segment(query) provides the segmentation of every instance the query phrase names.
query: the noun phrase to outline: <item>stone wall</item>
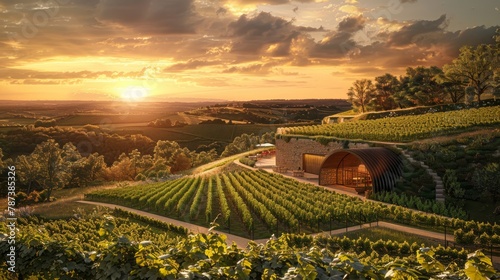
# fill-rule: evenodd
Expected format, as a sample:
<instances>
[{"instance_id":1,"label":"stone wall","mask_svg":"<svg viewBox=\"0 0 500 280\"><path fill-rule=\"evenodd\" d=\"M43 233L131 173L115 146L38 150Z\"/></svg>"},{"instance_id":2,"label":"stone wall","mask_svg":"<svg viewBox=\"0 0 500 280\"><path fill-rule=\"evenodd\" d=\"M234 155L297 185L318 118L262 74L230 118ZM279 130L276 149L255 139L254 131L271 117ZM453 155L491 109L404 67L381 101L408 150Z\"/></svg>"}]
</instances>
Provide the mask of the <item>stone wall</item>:
<instances>
[{"instance_id":1,"label":"stone wall","mask_svg":"<svg viewBox=\"0 0 500 280\"><path fill-rule=\"evenodd\" d=\"M336 184L336 169L330 168L325 168L321 170L320 178L321 180L319 183L319 185L331 185Z\"/></svg>"},{"instance_id":2,"label":"stone wall","mask_svg":"<svg viewBox=\"0 0 500 280\"><path fill-rule=\"evenodd\" d=\"M312 139L299 139L293 138L288 142L282 139L276 139L276 165L288 168L289 169L296 169L299 167L303 170L303 154L311 154L326 155L331 153L337 149L342 149L344 143L333 141L328 143L328 145L324 145ZM365 143L349 143L349 148L366 148L370 146Z\"/></svg>"}]
</instances>

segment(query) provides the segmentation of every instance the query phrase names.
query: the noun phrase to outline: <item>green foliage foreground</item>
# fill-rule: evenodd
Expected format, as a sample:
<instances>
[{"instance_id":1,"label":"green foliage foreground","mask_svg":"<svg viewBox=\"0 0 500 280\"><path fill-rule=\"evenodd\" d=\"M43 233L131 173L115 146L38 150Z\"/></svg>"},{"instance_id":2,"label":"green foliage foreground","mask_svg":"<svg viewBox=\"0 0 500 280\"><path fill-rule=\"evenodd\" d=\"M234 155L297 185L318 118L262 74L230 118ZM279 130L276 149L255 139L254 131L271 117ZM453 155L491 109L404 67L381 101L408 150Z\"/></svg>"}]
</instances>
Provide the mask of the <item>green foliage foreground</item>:
<instances>
[{"instance_id":1,"label":"green foliage foreground","mask_svg":"<svg viewBox=\"0 0 500 280\"><path fill-rule=\"evenodd\" d=\"M381 258L366 257L366 253L356 253L356 249L348 253L330 246L318 246L322 241L312 243L309 236L284 235L279 238L271 238L264 244L249 243L246 249L240 249L235 245L227 246L226 236L211 232L207 234L192 234L186 237L170 235L170 239L162 234L149 235L134 223L130 223L108 215L101 215L74 220L43 223L32 219L29 223L22 222L16 244L16 276L9 273L5 262L0 264L0 278L7 279L17 277L45 279L303 279L486 279L499 276L492 266L491 260L479 251L469 254L464 264L456 264L454 260L444 263L437 259L436 251L428 248L415 249L415 253L406 257L385 256ZM10 249L5 234L0 238L0 254L6 256ZM375 250L381 246L375 244L368 245ZM398 250L405 248L412 250L403 244ZM302 238L307 242L299 244ZM138 242L138 238L147 240ZM1 231L7 231L4 226ZM82 226L89 229L82 230ZM367 245L367 241L361 243Z\"/></svg>"}]
</instances>

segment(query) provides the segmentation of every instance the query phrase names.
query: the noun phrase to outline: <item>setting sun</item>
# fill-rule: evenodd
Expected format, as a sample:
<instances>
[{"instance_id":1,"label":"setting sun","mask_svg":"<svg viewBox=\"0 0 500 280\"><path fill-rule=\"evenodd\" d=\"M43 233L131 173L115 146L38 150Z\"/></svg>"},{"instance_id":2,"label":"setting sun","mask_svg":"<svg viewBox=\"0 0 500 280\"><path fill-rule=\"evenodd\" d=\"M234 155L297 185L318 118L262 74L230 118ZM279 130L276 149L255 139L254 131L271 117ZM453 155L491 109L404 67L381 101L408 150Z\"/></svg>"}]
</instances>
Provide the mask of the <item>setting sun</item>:
<instances>
[{"instance_id":1,"label":"setting sun","mask_svg":"<svg viewBox=\"0 0 500 280\"><path fill-rule=\"evenodd\" d=\"M142 101L147 97L148 93L148 89L144 87L140 86L129 86L122 91L121 97L124 101L131 102L135 102Z\"/></svg>"}]
</instances>

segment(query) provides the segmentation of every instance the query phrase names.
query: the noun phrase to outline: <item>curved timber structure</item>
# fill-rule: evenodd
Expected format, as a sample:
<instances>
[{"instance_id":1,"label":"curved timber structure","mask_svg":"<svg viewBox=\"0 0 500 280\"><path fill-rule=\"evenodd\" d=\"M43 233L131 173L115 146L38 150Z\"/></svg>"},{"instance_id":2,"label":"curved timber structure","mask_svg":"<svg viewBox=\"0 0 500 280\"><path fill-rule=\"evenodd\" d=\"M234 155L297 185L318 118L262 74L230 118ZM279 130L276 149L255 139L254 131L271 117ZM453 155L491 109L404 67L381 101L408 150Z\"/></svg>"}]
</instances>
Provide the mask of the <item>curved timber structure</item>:
<instances>
[{"instance_id":1,"label":"curved timber structure","mask_svg":"<svg viewBox=\"0 0 500 280\"><path fill-rule=\"evenodd\" d=\"M402 162L397 154L388 149L379 147L373 148L349 149L339 149L324 157L319 170L319 185L343 185L361 188L372 188L373 192L390 191L392 190L396 181L402 174Z\"/></svg>"}]
</instances>

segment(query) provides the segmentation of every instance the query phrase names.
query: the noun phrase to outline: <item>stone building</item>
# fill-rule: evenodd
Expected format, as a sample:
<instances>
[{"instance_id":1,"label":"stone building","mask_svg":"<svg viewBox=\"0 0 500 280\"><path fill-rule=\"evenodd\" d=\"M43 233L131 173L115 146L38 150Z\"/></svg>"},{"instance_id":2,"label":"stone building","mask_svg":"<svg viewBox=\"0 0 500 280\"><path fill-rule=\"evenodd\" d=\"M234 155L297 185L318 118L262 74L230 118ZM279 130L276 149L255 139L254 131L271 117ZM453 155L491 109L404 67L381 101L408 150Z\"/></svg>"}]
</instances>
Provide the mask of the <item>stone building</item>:
<instances>
[{"instance_id":1,"label":"stone building","mask_svg":"<svg viewBox=\"0 0 500 280\"><path fill-rule=\"evenodd\" d=\"M341 185L355 188L361 192L360 190L371 189L375 192L386 191L392 190L396 181L402 174L402 162L399 156L389 149L380 147L371 147L365 143L348 143L340 141L331 141L324 145L312 139L292 138L287 141L280 139L276 139L276 165L280 167L292 170L302 170L307 173L318 175L318 183L321 185Z\"/></svg>"}]
</instances>

